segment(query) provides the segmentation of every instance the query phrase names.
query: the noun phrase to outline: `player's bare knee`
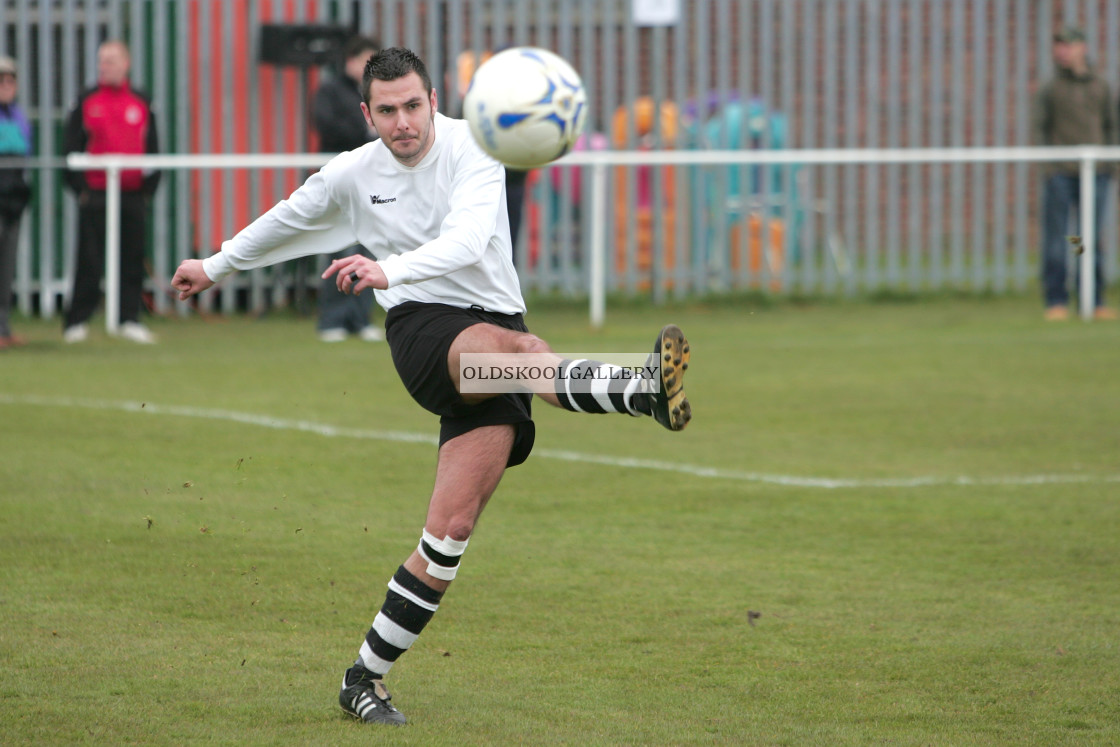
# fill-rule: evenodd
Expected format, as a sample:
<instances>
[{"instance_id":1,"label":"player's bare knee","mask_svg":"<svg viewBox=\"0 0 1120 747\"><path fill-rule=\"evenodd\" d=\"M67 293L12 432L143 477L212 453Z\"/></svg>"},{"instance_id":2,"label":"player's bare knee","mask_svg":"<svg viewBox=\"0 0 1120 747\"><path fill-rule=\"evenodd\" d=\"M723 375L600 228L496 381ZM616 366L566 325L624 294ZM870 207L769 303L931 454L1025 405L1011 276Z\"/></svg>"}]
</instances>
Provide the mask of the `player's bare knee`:
<instances>
[{"instance_id":1,"label":"player's bare knee","mask_svg":"<svg viewBox=\"0 0 1120 747\"><path fill-rule=\"evenodd\" d=\"M447 537L458 542L466 542L470 537L473 531L473 524L464 520L463 522L452 522L447 531Z\"/></svg>"},{"instance_id":2,"label":"player's bare knee","mask_svg":"<svg viewBox=\"0 0 1120 747\"><path fill-rule=\"evenodd\" d=\"M518 336L516 342L517 348L516 352L521 353L548 353L552 352L550 346L542 339L530 333L525 333Z\"/></svg>"}]
</instances>

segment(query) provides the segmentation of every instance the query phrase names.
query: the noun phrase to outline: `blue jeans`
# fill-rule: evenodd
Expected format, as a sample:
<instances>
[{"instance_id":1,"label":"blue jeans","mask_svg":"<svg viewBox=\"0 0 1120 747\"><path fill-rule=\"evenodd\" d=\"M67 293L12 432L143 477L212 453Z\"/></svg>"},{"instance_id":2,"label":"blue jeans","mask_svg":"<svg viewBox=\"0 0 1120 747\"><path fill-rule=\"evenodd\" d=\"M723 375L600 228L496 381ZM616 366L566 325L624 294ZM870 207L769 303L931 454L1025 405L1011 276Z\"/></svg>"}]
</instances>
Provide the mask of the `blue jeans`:
<instances>
[{"instance_id":1,"label":"blue jeans","mask_svg":"<svg viewBox=\"0 0 1120 747\"><path fill-rule=\"evenodd\" d=\"M357 334L371 324L374 299L372 289L366 289L357 295L343 294L337 289L336 278L333 276L320 282L318 297L318 306L319 318L317 324L317 331L343 329L350 333ZM331 260L340 259L357 254L373 258L361 245L354 245L329 256Z\"/></svg>"},{"instance_id":2,"label":"blue jeans","mask_svg":"<svg viewBox=\"0 0 1120 747\"><path fill-rule=\"evenodd\" d=\"M1042 282L1046 306L1067 306L1069 301L1069 290L1067 286L1067 265L1072 249L1067 237L1072 234L1079 233L1080 221L1081 186L1079 175L1057 174L1049 177L1044 181L1043 196L1043 237ZM1095 180L1095 306L1103 305L1105 280L1103 269L1102 236L1110 179L1108 175L1097 173ZM1070 230L1070 210L1075 211L1074 224L1078 229Z\"/></svg>"}]
</instances>

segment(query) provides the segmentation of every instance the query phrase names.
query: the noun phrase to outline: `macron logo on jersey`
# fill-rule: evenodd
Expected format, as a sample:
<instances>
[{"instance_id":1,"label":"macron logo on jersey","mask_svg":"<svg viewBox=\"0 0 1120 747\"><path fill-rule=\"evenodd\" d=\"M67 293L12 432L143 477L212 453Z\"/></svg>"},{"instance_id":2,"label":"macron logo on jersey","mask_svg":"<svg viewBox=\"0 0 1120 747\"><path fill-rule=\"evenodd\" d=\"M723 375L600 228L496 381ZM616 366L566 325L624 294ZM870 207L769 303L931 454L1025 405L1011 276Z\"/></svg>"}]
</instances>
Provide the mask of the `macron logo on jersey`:
<instances>
[{"instance_id":1,"label":"macron logo on jersey","mask_svg":"<svg viewBox=\"0 0 1120 747\"><path fill-rule=\"evenodd\" d=\"M375 205L391 203L395 202L397 198L395 197L387 198L383 198L379 195L370 195L371 204Z\"/></svg>"}]
</instances>

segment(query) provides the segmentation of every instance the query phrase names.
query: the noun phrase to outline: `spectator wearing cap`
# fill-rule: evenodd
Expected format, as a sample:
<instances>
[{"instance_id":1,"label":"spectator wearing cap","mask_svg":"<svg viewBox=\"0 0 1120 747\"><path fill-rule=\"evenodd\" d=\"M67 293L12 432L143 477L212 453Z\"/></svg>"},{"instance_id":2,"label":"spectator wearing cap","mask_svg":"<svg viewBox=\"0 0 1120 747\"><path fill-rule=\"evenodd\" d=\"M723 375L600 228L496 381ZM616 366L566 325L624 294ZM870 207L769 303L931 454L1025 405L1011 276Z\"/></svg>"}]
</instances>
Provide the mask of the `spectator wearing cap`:
<instances>
[{"instance_id":1,"label":"spectator wearing cap","mask_svg":"<svg viewBox=\"0 0 1120 747\"><path fill-rule=\"evenodd\" d=\"M1088 59L1085 31L1075 27L1065 27L1053 35L1054 76L1042 85L1035 97L1032 114L1032 141L1034 145L1049 146L1110 145L1117 142L1117 110L1108 83L1095 72ZM1042 251L1041 264L1046 319L1054 321L1068 319L1070 294L1067 282L1067 267L1070 256L1070 246L1067 236L1081 232L1070 228L1070 215L1080 216L1080 175L1078 162L1056 162L1043 165ZM1117 313L1104 305L1104 275L1100 245L1110 177L1105 169L1096 172L1094 215L1096 243L1095 284L1095 317L1099 319L1116 319Z\"/></svg>"},{"instance_id":2,"label":"spectator wearing cap","mask_svg":"<svg viewBox=\"0 0 1120 747\"><path fill-rule=\"evenodd\" d=\"M22 168L0 168L0 350L23 344L23 339L13 334L10 325L10 308L21 216L30 199L31 191ZM15 100L18 90L18 68L14 59L0 55L0 158L25 157L31 154L31 129L25 114Z\"/></svg>"}]
</instances>

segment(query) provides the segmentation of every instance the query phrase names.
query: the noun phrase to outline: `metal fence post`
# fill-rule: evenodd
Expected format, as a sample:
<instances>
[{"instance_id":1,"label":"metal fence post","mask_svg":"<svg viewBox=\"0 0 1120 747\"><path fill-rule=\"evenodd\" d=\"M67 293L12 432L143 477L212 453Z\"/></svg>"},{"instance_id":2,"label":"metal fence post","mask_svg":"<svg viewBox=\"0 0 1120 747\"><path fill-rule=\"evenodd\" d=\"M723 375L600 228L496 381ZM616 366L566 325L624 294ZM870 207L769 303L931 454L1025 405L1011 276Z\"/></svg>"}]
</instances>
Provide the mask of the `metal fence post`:
<instances>
[{"instance_id":1,"label":"metal fence post","mask_svg":"<svg viewBox=\"0 0 1120 747\"><path fill-rule=\"evenodd\" d=\"M593 329L601 329L605 321L605 296L606 275L605 271L606 239L607 164L598 161L592 167L592 188L591 192L592 210L591 226L593 233L591 244L591 262L589 283L590 309L590 322Z\"/></svg>"},{"instance_id":2,"label":"metal fence post","mask_svg":"<svg viewBox=\"0 0 1120 747\"><path fill-rule=\"evenodd\" d=\"M120 211L121 189L121 168L119 164L109 163L106 168L106 199L105 284L106 330L111 335L117 334L119 328L120 310Z\"/></svg>"},{"instance_id":3,"label":"metal fence post","mask_svg":"<svg viewBox=\"0 0 1120 747\"><path fill-rule=\"evenodd\" d=\"M1096 185L1095 172L1095 160L1092 156L1086 155L1081 158L1080 169L1080 215L1081 231L1080 278L1080 309L1082 320L1092 320L1094 311L1096 291L1095 284L1095 262L1099 260L1095 256L1097 238L1095 234L1095 189Z\"/></svg>"}]
</instances>

